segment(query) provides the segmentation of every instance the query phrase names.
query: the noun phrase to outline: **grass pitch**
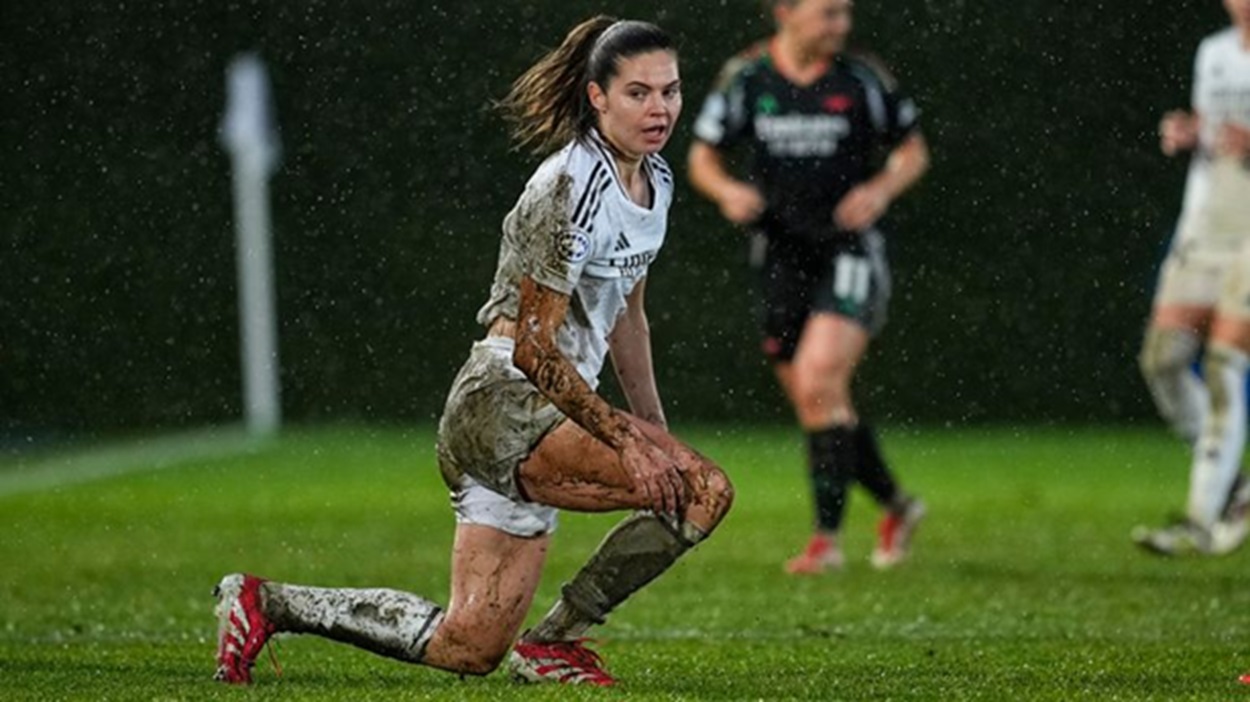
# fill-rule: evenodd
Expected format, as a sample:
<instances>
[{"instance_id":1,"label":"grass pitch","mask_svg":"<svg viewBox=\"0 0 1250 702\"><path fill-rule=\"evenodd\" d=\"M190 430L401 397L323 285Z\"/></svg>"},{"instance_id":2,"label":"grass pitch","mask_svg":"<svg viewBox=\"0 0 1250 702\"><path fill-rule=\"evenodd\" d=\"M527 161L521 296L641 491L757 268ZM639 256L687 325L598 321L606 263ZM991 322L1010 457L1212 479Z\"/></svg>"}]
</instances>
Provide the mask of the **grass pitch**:
<instances>
[{"instance_id":1,"label":"grass pitch","mask_svg":"<svg viewBox=\"0 0 1250 702\"><path fill-rule=\"evenodd\" d=\"M0 461L0 699L530 699L1161 700L1250 698L1235 677L1250 668L1248 551L1216 560L1165 560L1139 553L1126 538L1134 523L1155 523L1184 502L1186 453L1161 430L1025 428L885 431L883 445L906 484L931 506L911 561L893 572L875 573L867 563L877 512L858 491L846 524L847 571L822 578L788 578L780 565L806 538L810 512L798 433L787 429L720 427L678 432L728 469L737 487L737 505L715 536L626 604L597 632L600 650L623 685L609 691L517 685L501 673L466 680L304 636L280 640L281 678L261 659L251 690L227 688L211 681L214 651L211 588L223 573L240 570L312 585L400 587L445 602L453 521L433 459L433 434L427 430L302 429L256 447L226 435L190 440L166 439L154 447L29 455ZM616 518L564 514L531 621L545 609Z\"/></svg>"}]
</instances>

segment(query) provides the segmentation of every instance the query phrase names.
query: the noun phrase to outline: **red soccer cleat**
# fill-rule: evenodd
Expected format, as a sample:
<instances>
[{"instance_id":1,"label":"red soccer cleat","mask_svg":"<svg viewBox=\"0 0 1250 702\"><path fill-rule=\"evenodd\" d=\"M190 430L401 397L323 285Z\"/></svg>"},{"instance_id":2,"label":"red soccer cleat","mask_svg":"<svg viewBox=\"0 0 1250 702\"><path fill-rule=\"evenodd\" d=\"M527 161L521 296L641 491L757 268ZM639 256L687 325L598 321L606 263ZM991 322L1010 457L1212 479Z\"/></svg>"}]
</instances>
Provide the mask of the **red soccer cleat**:
<instances>
[{"instance_id":1,"label":"red soccer cleat","mask_svg":"<svg viewBox=\"0 0 1250 702\"><path fill-rule=\"evenodd\" d=\"M218 622L218 635L217 668L214 679L231 684L246 685L251 683L251 671L256 659L275 630L273 624L267 620L261 609L259 589L264 580L251 575L233 574L224 577L214 589L214 594L218 601L215 610Z\"/></svg>"},{"instance_id":2,"label":"red soccer cleat","mask_svg":"<svg viewBox=\"0 0 1250 702\"><path fill-rule=\"evenodd\" d=\"M871 564L878 569L888 569L898 564L906 558L911 539L916 528L925 515L926 509L923 502L913 498L908 501L902 510L888 512L878 524L878 542L871 556Z\"/></svg>"},{"instance_id":3,"label":"red soccer cleat","mask_svg":"<svg viewBox=\"0 0 1250 702\"><path fill-rule=\"evenodd\" d=\"M1246 673L1241 675L1238 679L1239 683L1246 685L1250 685L1250 673Z\"/></svg>"},{"instance_id":4,"label":"red soccer cleat","mask_svg":"<svg viewBox=\"0 0 1250 702\"><path fill-rule=\"evenodd\" d=\"M540 642L518 642L509 657L509 668L514 678L527 682L554 682L568 684L582 684L605 687L615 685L616 680L603 670L603 660L598 654L584 645L586 638L572 641Z\"/></svg>"},{"instance_id":5,"label":"red soccer cleat","mask_svg":"<svg viewBox=\"0 0 1250 702\"><path fill-rule=\"evenodd\" d=\"M825 534L817 533L812 536L801 554L789 560L784 566L787 573L796 575L809 574L819 574L829 570L840 570L844 565L844 557L833 536Z\"/></svg>"}]
</instances>

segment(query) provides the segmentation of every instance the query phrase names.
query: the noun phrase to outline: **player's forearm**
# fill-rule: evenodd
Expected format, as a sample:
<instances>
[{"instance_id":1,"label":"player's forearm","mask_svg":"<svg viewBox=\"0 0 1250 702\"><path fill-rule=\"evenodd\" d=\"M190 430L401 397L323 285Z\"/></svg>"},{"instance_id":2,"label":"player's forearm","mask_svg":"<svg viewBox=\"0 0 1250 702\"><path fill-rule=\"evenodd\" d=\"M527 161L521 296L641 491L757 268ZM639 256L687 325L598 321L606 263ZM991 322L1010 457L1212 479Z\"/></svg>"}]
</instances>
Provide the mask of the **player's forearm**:
<instances>
[{"instance_id":1,"label":"player's forearm","mask_svg":"<svg viewBox=\"0 0 1250 702\"><path fill-rule=\"evenodd\" d=\"M618 412L592 389L558 350L544 343L528 342L518 343L515 364L535 386L559 409L569 418L594 436L615 449L620 449L629 441L631 426L626 418Z\"/></svg>"},{"instance_id":2,"label":"player's forearm","mask_svg":"<svg viewBox=\"0 0 1250 702\"><path fill-rule=\"evenodd\" d=\"M645 317L640 318L628 313L618 324L609 338L611 356L618 381L633 414L649 422L665 427L666 421L655 380L649 328Z\"/></svg>"},{"instance_id":3,"label":"player's forearm","mask_svg":"<svg viewBox=\"0 0 1250 702\"><path fill-rule=\"evenodd\" d=\"M883 169L873 179L885 192L891 201L895 200L914 185L928 170L930 161L927 143L922 134L915 132L892 151Z\"/></svg>"},{"instance_id":4,"label":"player's forearm","mask_svg":"<svg viewBox=\"0 0 1250 702\"><path fill-rule=\"evenodd\" d=\"M737 181L726 169L721 155L713 146L700 142L695 142L691 147L688 157L688 177L695 190L716 203L721 200L726 189L733 186Z\"/></svg>"},{"instance_id":5,"label":"player's forearm","mask_svg":"<svg viewBox=\"0 0 1250 702\"><path fill-rule=\"evenodd\" d=\"M630 441L635 430L626 417L616 410L592 389L558 348L557 331L567 311L568 297L544 290L527 277L521 284L521 304L513 357L514 365L565 415L609 446L618 449Z\"/></svg>"}]
</instances>

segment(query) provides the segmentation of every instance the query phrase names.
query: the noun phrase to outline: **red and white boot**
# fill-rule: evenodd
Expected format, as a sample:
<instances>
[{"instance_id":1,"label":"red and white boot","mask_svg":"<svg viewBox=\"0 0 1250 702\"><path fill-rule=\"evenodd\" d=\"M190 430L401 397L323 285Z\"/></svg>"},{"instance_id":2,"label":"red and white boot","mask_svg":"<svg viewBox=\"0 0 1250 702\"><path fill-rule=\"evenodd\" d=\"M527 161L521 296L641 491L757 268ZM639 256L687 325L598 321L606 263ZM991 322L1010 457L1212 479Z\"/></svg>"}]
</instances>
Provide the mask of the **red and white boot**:
<instances>
[{"instance_id":1,"label":"red and white boot","mask_svg":"<svg viewBox=\"0 0 1250 702\"><path fill-rule=\"evenodd\" d=\"M801 554L789 560L785 565L786 572L794 575L811 574L818 574L833 570L839 570L843 568L845 560L842 552L832 534L816 533L811 538Z\"/></svg>"},{"instance_id":2,"label":"red and white boot","mask_svg":"<svg viewBox=\"0 0 1250 702\"><path fill-rule=\"evenodd\" d=\"M888 512L880 521L878 527L878 541L870 559L873 566L879 569L888 569L897 565L907 557L910 543L916 528L926 513L926 507L921 500L912 497L901 510Z\"/></svg>"},{"instance_id":3,"label":"red and white boot","mask_svg":"<svg viewBox=\"0 0 1250 702\"><path fill-rule=\"evenodd\" d=\"M527 682L553 682L567 684L580 684L605 687L615 685L616 680L603 669L603 662L599 654L585 646L585 639L570 641L542 642L518 642L510 655L508 665L514 678Z\"/></svg>"},{"instance_id":4,"label":"red and white boot","mask_svg":"<svg viewBox=\"0 0 1250 702\"><path fill-rule=\"evenodd\" d=\"M251 575L233 574L224 577L214 589L214 596L218 599L215 611L218 622L217 668L214 679L231 684L246 685L251 683L251 671L256 659L276 629L261 610L260 587L264 580Z\"/></svg>"}]
</instances>

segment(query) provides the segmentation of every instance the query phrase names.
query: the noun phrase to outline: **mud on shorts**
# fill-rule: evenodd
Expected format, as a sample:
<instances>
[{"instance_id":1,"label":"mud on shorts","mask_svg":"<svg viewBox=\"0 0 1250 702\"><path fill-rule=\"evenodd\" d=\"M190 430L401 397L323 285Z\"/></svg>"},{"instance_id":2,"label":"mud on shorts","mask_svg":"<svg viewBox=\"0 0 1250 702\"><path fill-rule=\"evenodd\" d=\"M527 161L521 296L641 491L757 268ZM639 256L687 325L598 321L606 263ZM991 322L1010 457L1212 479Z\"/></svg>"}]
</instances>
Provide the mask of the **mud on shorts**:
<instances>
[{"instance_id":1,"label":"mud on shorts","mask_svg":"<svg viewBox=\"0 0 1250 702\"><path fill-rule=\"evenodd\" d=\"M874 336L885 326L891 289L891 280L882 233L874 229L855 237L822 244L810 244L774 239L767 240L759 266L764 299L763 322L765 354L775 361L788 361L793 358L807 319L814 312L827 312L851 319Z\"/></svg>"},{"instance_id":2,"label":"mud on shorts","mask_svg":"<svg viewBox=\"0 0 1250 702\"><path fill-rule=\"evenodd\" d=\"M1179 243L1170 251L1161 268L1154 297L1154 305L1178 305L1214 308L1221 316L1250 318L1250 246L1243 246L1240 251L1213 252L1201 250L1186 243Z\"/></svg>"},{"instance_id":3,"label":"mud on shorts","mask_svg":"<svg viewBox=\"0 0 1250 702\"><path fill-rule=\"evenodd\" d=\"M454 380L439 425L437 450L440 470L450 490L457 523L491 526L516 536L531 537L555 531L557 521L557 509L528 501L517 484L517 469L546 434L566 418L511 362L514 344L511 339L491 336L474 344L469 357Z\"/></svg>"}]
</instances>

